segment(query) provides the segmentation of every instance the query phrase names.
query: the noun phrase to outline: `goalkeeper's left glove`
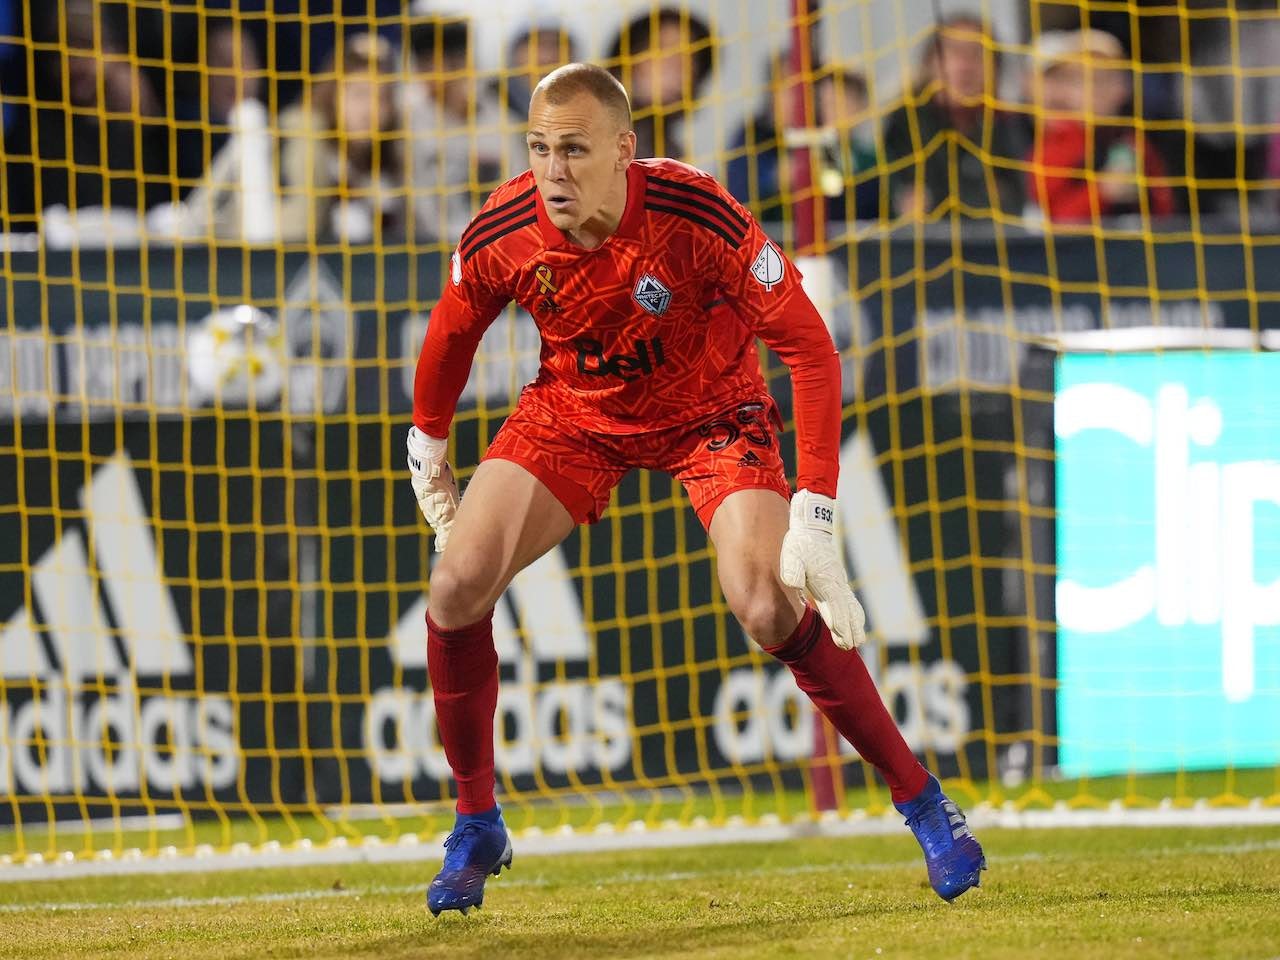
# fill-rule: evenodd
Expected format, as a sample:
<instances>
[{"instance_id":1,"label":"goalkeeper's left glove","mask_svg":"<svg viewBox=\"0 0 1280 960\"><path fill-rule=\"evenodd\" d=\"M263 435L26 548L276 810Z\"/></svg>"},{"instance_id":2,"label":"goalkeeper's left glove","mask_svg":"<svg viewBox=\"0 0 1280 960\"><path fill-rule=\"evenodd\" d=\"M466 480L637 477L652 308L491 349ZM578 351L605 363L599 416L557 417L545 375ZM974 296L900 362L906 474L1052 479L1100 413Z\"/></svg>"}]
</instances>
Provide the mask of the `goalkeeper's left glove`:
<instances>
[{"instance_id":1,"label":"goalkeeper's left glove","mask_svg":"<svg viewBox=\"0 0 1280 960\"><path fill-rule=\"evenodd\" d=\"M446 459L447 440L431 437L412 426L407 437L407 460L411 475L411 484L424 517L435 533L435 550L440 553L445 549L459 501L458 487Z\"/></svg>"},{"instance_id":2,"label":"goalkeeper's left glove","mask_svg":"<svg viewBox=\"0 0 1280 960\"><path fill-rule=\"evenodd\" d=\"M835 503L831 498L801 488L791 499L789 529L783 540L780 559L781 582L792 588L808 591L837 646L848 651L865 642L865 612L850 587L841 555L834 541Z\"/></svg>"}]
</instances>

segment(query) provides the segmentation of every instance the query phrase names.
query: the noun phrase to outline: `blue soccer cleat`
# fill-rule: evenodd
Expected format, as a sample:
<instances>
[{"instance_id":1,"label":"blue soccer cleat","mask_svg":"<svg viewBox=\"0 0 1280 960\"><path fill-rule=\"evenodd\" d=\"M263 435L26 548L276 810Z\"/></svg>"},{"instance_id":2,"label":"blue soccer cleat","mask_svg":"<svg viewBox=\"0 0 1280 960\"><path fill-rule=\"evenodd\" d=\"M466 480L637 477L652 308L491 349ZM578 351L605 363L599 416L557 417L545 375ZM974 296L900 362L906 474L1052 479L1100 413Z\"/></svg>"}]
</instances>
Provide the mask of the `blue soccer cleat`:
<instances>
[{"instance_id":1,"label":"blue soccer cleat","mask_svg":"<svg viewBox=\"0 0 1280 960\"><path fill-rule=\"evenodd\" d=\"M917 798L895 806L904 816L924 852L930 884L939 896L950 902L971 888L979 887L981 871L987 868L982 848L968 827L963 813L942 791L938 781L931 773L926 784Z\"/></svg>"},{"instance_id":2,"label":"blue soccer cleat","mask_svg":"<svg viewBox=\"0 0 1280 960\"><path fill-rule=\"evenodd\" d=\"M444 843L446 851L442 870L432 881L427 891L427 905L434 916L445 910L458 910L464 915L473 907L479 908L483 902L485 882L489 874L498 875L503 867L510 868L513 857L512 846L498 807L488 813L475 815L457 814L454 828Z\"/></svg>"}]
</instances>

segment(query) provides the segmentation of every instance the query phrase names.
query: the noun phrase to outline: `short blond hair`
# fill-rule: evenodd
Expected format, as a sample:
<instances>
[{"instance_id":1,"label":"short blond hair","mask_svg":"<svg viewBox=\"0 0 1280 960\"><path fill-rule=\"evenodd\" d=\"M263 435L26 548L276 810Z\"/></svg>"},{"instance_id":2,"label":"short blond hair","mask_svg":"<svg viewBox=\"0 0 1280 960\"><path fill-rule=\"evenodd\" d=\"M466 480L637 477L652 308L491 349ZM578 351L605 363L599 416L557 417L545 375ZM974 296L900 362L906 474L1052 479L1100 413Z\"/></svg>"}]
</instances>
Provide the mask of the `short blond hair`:
<instances>
[{"instance_id":1,"label":"short blond hair","mask_svg":"<svg viewBox=\"0 0 1280 960\"><path fill-rule=\"evenodd\" d=\"M604 106L609 113L617 120L622 131L632 130L631 106L627 92L621 83L608 71L593 64L581 63L572 63L557 68L542 79L533 90L531 103L542 97L550 104L559 106L583 94L588 95Z\"/></svg>"}]
</instances>

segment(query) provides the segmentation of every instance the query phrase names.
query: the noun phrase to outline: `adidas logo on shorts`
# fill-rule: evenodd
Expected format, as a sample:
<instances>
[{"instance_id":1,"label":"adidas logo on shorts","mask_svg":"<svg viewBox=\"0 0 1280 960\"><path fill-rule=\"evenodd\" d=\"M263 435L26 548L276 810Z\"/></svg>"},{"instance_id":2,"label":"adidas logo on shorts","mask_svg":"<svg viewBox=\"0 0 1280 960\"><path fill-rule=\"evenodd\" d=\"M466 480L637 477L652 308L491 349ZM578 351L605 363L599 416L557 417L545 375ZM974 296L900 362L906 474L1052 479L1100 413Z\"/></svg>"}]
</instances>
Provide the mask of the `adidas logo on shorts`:
<instances>
[{"instance_id":1,"label":"adidas logo on shorts","mask_svg":"<svg viewBox=\"0 0 1280 960\"><path fill-rule=\"evenodd\" d=\"M761 467L765 466L764 462L754 452L749 450L746 454L739 459L738 464L741 467Z\"/></svg>"}]
</instances>

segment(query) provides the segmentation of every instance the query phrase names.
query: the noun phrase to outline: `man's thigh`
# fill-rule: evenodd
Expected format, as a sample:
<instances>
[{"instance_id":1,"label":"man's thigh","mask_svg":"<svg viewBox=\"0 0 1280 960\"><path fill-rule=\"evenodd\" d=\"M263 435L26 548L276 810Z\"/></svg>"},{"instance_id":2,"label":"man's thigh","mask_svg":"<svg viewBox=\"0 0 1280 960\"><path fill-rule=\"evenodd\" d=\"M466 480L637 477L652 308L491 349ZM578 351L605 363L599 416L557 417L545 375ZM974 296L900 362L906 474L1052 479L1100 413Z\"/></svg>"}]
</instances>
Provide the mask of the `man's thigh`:
<instances>
[{"instance_id":1,"label":"man's thigh","mask_svg":"<svg viewBox=\"0 0 1280 960\"><path fill-rule=\"evenodd\" d=\"M494 605L516 574L561 542L574 529L574 521L544 484L517 464L495 459L479 465L460 503L447 546L431 573L430 609L433 620L439 627L456 628L476 622Z\"/></svg>"},{"instance_id":2,"label":"man's thigh","mask_svg":"<svg viewBox=\"0 0 1280 960\"><path fill-rule=\"evenodd\" d=\"M611 492L630 468L603 439L577 429L538 403L530 402L525 396L517 405L485 452L483 461L504 460L518 464L535 477L552 493L577 524L596 522L607 506Z\"/></svg>"},{"instance_id":3,"label":"man's thigh","mask_svg":"<svg viewBox=\"0 0 1280 960\"><path fill-rule=\"evenodd\" d=\"M710 530L713 517L726 497L738 490L761 489L775 491L787 502L791 493L782 461L779 443L773 428L777 412L770 399L734 404L716 417L686 430L676 439L667 469L682 483L704 528Z\"/></svg>"},{"instance_id":4,"label":"man's thigh","mask_svg":"<svg viewBox=\"0 0 1280 960\"><path fill-rule=\"evenodd\" d=\"M767 645L783 640L792 633L804 609L803 593L784 586L780 577L780 559L782 543L789 527L789 502L772 489L738 489L723 498L709 527L709 535L715 549L718 575L726 601L748 634L759 643Z\"/></svg>"}]
</instances>

